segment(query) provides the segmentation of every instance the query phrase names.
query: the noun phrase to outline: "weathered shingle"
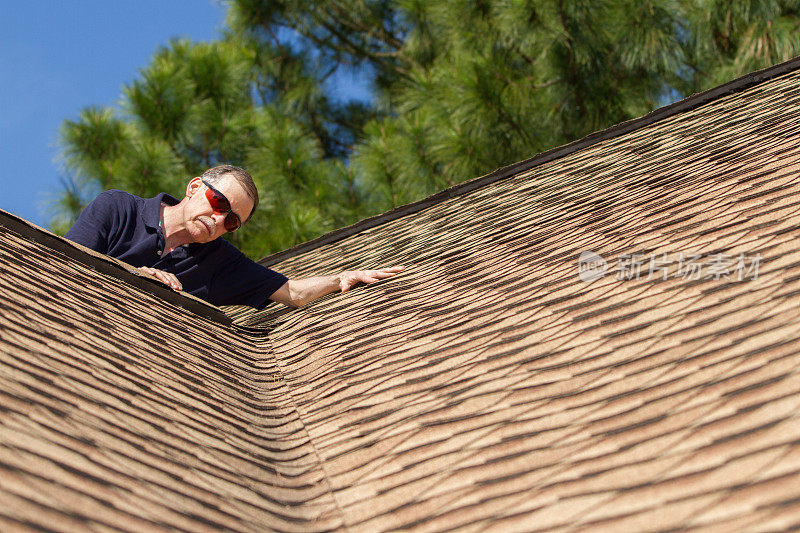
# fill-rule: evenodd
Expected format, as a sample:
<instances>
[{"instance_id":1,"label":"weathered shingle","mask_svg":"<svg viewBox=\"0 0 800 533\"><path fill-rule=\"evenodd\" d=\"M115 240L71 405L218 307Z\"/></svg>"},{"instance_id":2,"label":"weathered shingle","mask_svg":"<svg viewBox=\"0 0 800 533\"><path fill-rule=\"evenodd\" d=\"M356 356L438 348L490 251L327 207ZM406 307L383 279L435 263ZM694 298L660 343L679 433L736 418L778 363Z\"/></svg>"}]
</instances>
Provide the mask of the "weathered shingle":
<instances>
[{"instance_id":1,"label":"weathered shingle","mask_svg":"<svg viewBox=\"0 0 800 533\"><path fill-rule=\"evenodd\" d=\"M800 143L800 60L754 75L669 108L281 254L263 261L292 276L314 275L344 268L404 264L407 271L389 281L328 297L296 311L229 309L234 327L175 296L158 297L134 279L94 270L79 255L0 226L0 525L68 529L386 530L391 529L486 531L570 529L785 529L800 527ZM586 251L608 263L593 279L579 276L578 261Z\"/></svg>"},{"instance_id":2,"label":"weathered shingle","mask_svg":"<svg viewBox=\"0 0 800 533\"><path fill-rule=\"evenodd\" d=\"M320 465L265 340L210 321L12 232L0 225L0 333L0 516L7 527L84 530L103 529L262 530L266 527L289 531L325 530L341 524Z\"/></svg>"},{"instance_id":3,"label":"weathered shingle","mask_svg":"<svg viewBox=\"0 0 800 533\"><path fill-rule=\"evenodd\" d=\"M800 495L800 376L800 250L798 244L800 213L800 74L790 73L462 192L352 235L280 257L274 267L296 276L362 265L404 264L408 271L389 282L330 298L287 316L239 315L244 323L270 322L273 349L327 471L347 525L364 530L414 526L423 529L544 529L588 526L631 529L715 526L780 528L800 524L795 502ZM610 263L606 275L588 284L578 277L578 258L583 251L596 252ZM644 259L640 276L617 280L619 261L638 253ZM682 253L685 267L694 254L700 255L701 279L676 275ZM741 281L735 269L738 258L745 260Z\"/></svg>"}]
</instances>

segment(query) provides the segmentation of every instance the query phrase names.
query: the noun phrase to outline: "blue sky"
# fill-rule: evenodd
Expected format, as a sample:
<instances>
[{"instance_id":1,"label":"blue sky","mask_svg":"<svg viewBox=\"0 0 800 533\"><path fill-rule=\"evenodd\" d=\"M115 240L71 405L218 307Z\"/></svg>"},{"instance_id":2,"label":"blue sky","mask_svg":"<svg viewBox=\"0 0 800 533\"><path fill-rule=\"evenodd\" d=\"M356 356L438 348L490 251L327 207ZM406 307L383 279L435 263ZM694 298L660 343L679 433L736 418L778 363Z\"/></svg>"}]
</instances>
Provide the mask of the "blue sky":
<instances>
[{"instance_id":1,"label":"blue sky","mask_svg":"<svg viewBox=\"0 0 800 533\"><path fill-rule=\"evenodd\" d=\"M217 38L224 22L225 7L213 0L32 0L18 1L0 0L4 23L0 38L0 156L4 170L0 173L0 208L45 227L48 219L45 207L47 197L58 193L60 172L57 157L58 128L65 119L76 119L82 108L91 105L112 105L118 102L123 84L133 81L139 68L146 66L155 50L173 37L186 37L199 41Z\"/></svg>"}]
</instances>

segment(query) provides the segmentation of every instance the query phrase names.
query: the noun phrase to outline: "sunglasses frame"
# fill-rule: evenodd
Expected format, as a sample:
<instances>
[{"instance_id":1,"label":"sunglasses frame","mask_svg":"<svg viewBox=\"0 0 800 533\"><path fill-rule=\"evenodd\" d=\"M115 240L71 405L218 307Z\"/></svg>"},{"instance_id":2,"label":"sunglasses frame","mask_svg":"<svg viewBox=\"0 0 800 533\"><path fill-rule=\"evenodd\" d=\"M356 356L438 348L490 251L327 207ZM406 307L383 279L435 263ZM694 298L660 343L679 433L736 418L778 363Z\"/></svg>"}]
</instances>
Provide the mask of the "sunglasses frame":
<instances>
[{"instance_id":1,"label":"sunglasses frame","mask_svg":"<svg viewBox=\"0 0 800 533\"><path fill-rule=\"evenodd\" d=\"M230 202L225 195L201 178L202 183L208 188L205 194L208 202L214 212L224 214L226 215L224 225L227 232L232 232L242 227L242 223L240 218L233 210ZM212 202L212 197L208 194L211 190L212 196L225 201L229 207L227 211L215 208ZM228 219L234 220L236 224L233 229L228 229Z\"/></svg>"}]
</instances>

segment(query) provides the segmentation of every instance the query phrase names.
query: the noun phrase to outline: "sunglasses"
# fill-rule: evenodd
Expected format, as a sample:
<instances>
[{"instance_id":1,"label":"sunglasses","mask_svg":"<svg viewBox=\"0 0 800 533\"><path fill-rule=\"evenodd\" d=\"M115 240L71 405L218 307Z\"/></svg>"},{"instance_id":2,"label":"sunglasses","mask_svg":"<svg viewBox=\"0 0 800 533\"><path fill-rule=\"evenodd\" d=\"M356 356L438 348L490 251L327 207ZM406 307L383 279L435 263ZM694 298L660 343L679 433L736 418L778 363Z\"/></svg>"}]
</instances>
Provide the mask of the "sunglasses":
<instances>
[{"instance_id":1,"label":"sunglasses","mask_svg":"<svg viewBox=\"0 0 800 533\"><path fill-rule=\"evenodd\" d=\"M224 221L224 226L227 232L232 232L241 227L241 219L232 210L229 200L219 191L204 180L201 181L207 188L205 192L206 197L213 211L217 213L226 214Z\"/></svg>"}]
</instances>

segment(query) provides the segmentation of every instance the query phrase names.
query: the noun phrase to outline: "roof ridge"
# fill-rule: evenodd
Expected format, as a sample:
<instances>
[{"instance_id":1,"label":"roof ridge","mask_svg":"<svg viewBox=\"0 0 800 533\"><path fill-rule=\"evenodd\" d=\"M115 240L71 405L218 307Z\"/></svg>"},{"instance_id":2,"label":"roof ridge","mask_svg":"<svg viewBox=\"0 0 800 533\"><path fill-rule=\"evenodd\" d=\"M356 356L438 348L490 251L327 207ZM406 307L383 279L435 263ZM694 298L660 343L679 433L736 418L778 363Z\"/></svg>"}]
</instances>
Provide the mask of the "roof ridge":
<instances>
[{"instance_id":1,"label":"roof ridge","mask_svg":"<svg viewBox=\"0 0 800 533\"><path fill-rule=\"evenodd\" d=\"M186 293L178 293L155 279L140 273L135 267L124 262L96 252L84 246L57 235L22 218L0 209L0 225L18 234L24 238L61 253L102 273L121 279L127 283L161 298L172 304L187 310L195 314L225 326L230 326L233 322L224 312L202 300Z\"/></svg>"},{"instance_id":2,"label":"roof ridge","mask_svg":"<svg viewBox=\"0 0 800 533\"><path fill-rule=\"evenodd\" d=\"M640 117L619 123L566 144L539 153L528 159L507 166L501 167L490 173L455 185L415 202L397 207L384 213L363 219L351 225L334 230L314 239L296 245L258 260L263 266L270 266L289 258L315 249L408 215L415 213L446 200L461 195L545 163L565 156L605 140L611 139L629 132L695 108L727 95L741 91L773 78L800 68L800 56L786 61L745 75L726 83L690 96L654 110Z\"/></svg>"}]
</instances>

